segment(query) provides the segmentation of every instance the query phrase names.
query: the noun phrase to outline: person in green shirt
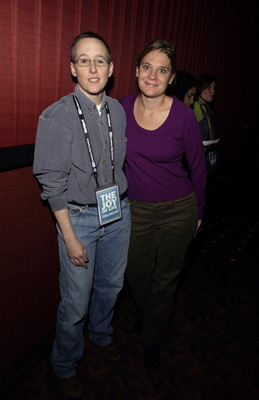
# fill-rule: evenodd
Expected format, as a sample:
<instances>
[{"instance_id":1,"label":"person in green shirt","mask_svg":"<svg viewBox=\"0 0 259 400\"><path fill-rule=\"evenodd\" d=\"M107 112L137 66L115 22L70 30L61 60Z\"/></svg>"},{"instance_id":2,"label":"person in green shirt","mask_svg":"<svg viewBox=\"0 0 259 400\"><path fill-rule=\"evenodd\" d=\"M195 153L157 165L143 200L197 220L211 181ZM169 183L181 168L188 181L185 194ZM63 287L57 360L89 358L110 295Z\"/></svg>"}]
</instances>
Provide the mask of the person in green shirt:
<instances>
[{"instance_id":1,"label":"person in green shirt","mask_svg":"<svg viewBox=\"0 0 259 400\"><path fill-rule=\"evenodd\" d=\"M213 121L213 111L211 105L214 99L216 91L216 80L214 76L208 73L201 73L197 78L199 83L198 96L197 100L194 104L194 113L199 124L201 132L203 142L216 139L215 129ZM218 160L218 152L215 145L206 146L204 143L204 151L206 159L206 164L208 175L215 170Z\"/></svg>"}]
</instances>

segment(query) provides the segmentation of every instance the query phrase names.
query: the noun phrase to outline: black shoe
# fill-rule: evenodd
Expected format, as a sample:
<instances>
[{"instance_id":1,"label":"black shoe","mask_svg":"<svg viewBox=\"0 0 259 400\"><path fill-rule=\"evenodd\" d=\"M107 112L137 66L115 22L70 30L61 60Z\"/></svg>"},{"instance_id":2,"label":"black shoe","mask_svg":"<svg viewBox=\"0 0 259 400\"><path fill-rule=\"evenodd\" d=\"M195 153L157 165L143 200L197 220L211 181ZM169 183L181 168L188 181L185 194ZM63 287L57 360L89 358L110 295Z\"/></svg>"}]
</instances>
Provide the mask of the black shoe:
<instances>
[{"instance_id":1,"label":"black shoe","mask_svg":"<svg viewBox=\"0 0 259 400\"><path fill-rule=\"evenodd\" d=\"M82 384L78 375L76 375L69 378L59 378L60 389L64 395L72 399L78 399L83 395L84 391L83 385Z\"/></svg>"},{"instance_id":2,"label":"black shoe","mask_svg":"<svg viewBox=\"0 0 259 400\"><path fill-rule=\"evenodd\" d=\"M118 362L121 358L121 353L113 341L109 345L103 346L97 346L97 347L105 360L107 361L114 362Z\"/></svg>"},{"instance_id":3,"label":"black shoe","mask_svg":"<svg viewBox=\"0 0 259 400\"><path fill-rule=\"evenodd\" d=\"M150 347L144 346L144 350L143 361L146 368L149 374L151 374L159 370L160 366L160 361L159 348L157 347Z\"/></svg>"}]
</instances>

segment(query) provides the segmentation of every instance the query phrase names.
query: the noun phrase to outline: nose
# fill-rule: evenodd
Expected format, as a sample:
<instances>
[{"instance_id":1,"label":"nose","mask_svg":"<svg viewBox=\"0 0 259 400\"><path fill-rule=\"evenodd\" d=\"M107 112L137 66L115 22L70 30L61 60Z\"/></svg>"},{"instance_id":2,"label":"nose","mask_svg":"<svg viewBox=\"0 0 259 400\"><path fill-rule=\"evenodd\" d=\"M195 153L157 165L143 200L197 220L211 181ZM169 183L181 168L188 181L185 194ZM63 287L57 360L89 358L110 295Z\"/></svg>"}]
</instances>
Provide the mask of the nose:
<instances>
[{"instance_id":1,"label":"nose","mask_svg":"<svg viewBox=\"0 0 259 400\"><path fill-rule=\"evenodd\" d=\"M157 77L156 71L155 70L151 68L150 71L149 78L153 80L155 80Z\"/></svg>"},{"instance_id":2,"label":"nose","mask_svg":"<svg viewBox=\"0 0 259 400\"><path fill-rule=\"evenodd\" d=\"M190 99L190 104L191 106L194 102L194 98L192 96Z\"/></svg>"},{"instance_id":3,"label":"nose","mask_svg":"<svg viewBox=\"0 0 259 400\"><path fill-rule=\"evenodd\" d=\"M97 68L95 64L94 60L90 60L90 63L89 70L91 73L95 73L97 69Z\"/></svg>"}]
</instances>

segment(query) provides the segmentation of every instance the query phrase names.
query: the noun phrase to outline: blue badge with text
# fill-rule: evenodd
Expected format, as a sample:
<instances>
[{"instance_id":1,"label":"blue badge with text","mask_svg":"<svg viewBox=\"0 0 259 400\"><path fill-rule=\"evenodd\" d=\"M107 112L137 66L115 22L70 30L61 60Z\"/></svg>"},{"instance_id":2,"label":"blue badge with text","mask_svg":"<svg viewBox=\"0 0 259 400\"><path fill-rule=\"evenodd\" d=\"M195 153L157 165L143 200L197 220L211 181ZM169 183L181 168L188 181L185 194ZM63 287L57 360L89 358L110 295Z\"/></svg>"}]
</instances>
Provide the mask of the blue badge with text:
<instances>
[{"instance_id":1,"label":"blue badge with text","mask_svg":"<svg viewBox=\"0 0 259 400\"><path fill-rule=\"evenodd\" d=\"M114 185L99 189L96 191L96 195L98 210L99 222L100 226L106 225L121 219L121 208L119 190L118 185Z\"/></svg>"}]
</instances>

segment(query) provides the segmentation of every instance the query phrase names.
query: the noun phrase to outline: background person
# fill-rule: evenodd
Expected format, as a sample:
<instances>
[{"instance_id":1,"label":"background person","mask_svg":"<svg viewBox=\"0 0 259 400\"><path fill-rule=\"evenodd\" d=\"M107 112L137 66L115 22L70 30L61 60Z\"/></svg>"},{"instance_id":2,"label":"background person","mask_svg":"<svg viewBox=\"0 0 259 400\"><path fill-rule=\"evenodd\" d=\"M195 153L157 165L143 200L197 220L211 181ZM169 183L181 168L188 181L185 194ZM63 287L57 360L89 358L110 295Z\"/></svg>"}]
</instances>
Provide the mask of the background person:
<instances>
[{"instance_id":1,"label":"background person","mask_svg":"<svg viewBox=\"0 0 259 400\"><path fill-rule=\"evenodd\" d=\"M196 78L192 75L189 73L185 71L178 71L176 77L176 83L173 90L173 94L181 101L189 107L193 105L196 98L197 93L198 89L198 82Z\"/></svg>"},{"instance_id":2,"label":"background person","mask_svg":"<svg viewBox=\"0 0 259 400\"><path fill-rule=\"evenodd\" d=\"M75 38L71 48L71 72L78 82L74 92L62 98L43 112L39 119L35 151L34 173L43 188L42 199L48 201L57 221L60 267L60 291L61 299L58 307L56 333L52 351L51 364L55 373L59 378L61 389L66 396L73 398L79 398L83 392L83 386L77 374L77 364L83 355L85 344L83 334L83 328L89 309L89 318L88 329L90 338L108 361L118 361L122 356L112 340L113 330L111 324L116 299L123 285L123 279L126 266L130 231L130 212L128 200L125 195L127 188L126 178L122 170L126 151L126 141L125 134L126 118L123 109L117 100L106 96L104 89L113 71L110 50L103 38L92 32L85 32ZM102 221L97 218L102 209L101 205L107 205L106 212L103 217L121 208L121 218L101 226ZM116 200L114 207L100 196L100 203L97 208L97 199L95 190L105 188L107 198ZM117 188L120 194L116 198ZM114 210L110 213L109 207Z\"/></svg>"},{"instance_id":3,"label":"background person","mask_svg":"<svg viewBox=\"0 0 259 400\"><path fill-rule=\"evenodd\" d=\"M197 77L199 84L198 97L194 104L194 113L196 117L199 124L203 142L216 139L215 127L213 120L213 112L211 104L214 100L215 95L216 91L216 80L214 76L208 73L202 73ZM214 145L204 146L204 150L206 159L206 166L208 174L210 174L215 171L218 161L218 153L215 143Z\"/></svg>"},{"instance_id":4,"label":"background person","mask_svg":"<svg viewBox=\"0 0 259 400\"><path fill-rule=\"evenodd\" d=\"M194 76L189 73L185 71L178 71L176 77L176 82L173 87L173 94L181 101L186 105L189 107L193 107L194 102L196 98L198 90L198 81ZM184 153L182 160L183 164L183 168L190 174L190 172L186 156Z\"/></svg>"},{"instance_id":5,"label":"background person","mask_svg":"<svg viewBox=\"0 0 259 400\"><path fill-rule=\"evenodd\" d=\"M159 347L167 332L172 313L176 287L187 249L197 229L201 223L204 204L206 177L205 163L199 127L192 110L183 105L176 97L169 97L165 93L169 84L173 82L176 72L176 61L174 48L169 42L156 40L148 44L141 53L137 62L136 73L139 89L139 93L123 98L121 102L126 113L127 121L126 135L128 140L126 157L125 170L128 183L128 194L131 207L132 226L128 264L126 273L139 314L142 327L141 333L144 346L144 364L151 375L159 368L160 362ZM185 152L191 171L191 182L182 166L182 156Z\"/></svg>"}]
</instances>

